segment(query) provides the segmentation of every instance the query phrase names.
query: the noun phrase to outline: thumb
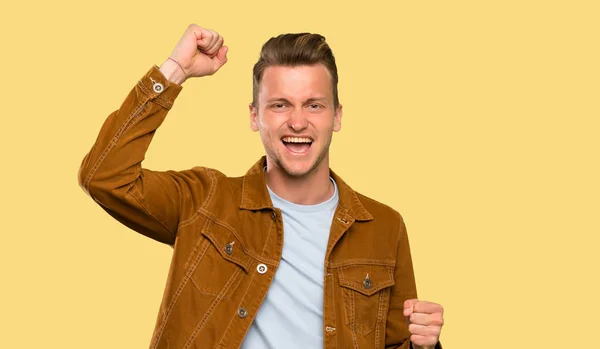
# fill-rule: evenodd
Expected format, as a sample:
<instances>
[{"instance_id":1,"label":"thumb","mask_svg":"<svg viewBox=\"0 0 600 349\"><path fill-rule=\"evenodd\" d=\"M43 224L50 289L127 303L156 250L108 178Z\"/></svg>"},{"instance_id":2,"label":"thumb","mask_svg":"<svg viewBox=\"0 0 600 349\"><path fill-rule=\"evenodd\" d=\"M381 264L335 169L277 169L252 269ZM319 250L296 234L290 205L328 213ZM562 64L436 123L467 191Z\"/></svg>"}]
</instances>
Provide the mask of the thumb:
<instances>
[{"instance_id":1,"label":"thumb","mask_svg":"<svg viewBox=\"0 0 600 349\"><path fill-rule=\"evenodd\" d=\"M407 324L411 323L409 321L410 314L411 315L414 311L414 306L418 303L418 299L414 298L416 299L409 299L404 302L403 316L404 315L405 316Z\"/></svg>"},{"instance_id":2,"label":"thumb","mask_svg":"<svg viewBox=\"0 0 600 349\"><path fill-rule=\"evenodd\" d=\"M228 59L227 60L228 47L226 46L222 46L218 51L213 60L215 62L216 68L217 70L223 66L227 61Z\"/></svg>"},{"instance_id":3,"label":"thumb","mask_svg":"<svg viewBox=\"0 0 600 349\"><path fill-rule=\"evenodd\" d=\"M414 307L419 301L419 300L415 298L416 299L409 299L404 302L404 308L403 312L405 316L410 316L414 311Z\"/></svg>"}]
</instances>

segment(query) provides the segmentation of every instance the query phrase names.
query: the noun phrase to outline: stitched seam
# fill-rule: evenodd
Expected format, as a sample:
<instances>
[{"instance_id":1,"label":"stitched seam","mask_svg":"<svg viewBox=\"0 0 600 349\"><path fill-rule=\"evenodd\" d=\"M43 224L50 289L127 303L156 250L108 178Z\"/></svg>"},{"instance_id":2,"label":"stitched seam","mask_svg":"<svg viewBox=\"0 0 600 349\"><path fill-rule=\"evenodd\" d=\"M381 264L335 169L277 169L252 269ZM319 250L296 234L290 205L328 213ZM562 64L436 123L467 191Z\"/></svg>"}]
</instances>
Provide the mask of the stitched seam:
<instances>
[{"instance_id":1,"label":"stitched seam","mask_svg":"<svg viewBox=\"0 0 600 349\"><path fill-rule=\"evenodd\" d=\"M211 221L212 220L217 224L225 228L235 236L238 241L243 241L239 235L236 230L227 223L218 219L215 217L211 217ZM198 211L202 211L200 212L203 213L208 216L210 213L204 208L202 208ZM246 252L248 251L242 245L242 247L245 253Z\"/></svg>"},{"instance_id":2,"label":"stitched seam","mask_svg":"<svg viewBox=\"0 0 600 349\"><path fill-rule=\"evenodd\" d=\"M239 309L246 298L248 294L248 291L252 285L252 283L257 273L256 272L256 271L252 273L246 289L240 303L238 304L237 308ZM231 319L223 336L219 342L217 346L217 347L221 347L224 339L227 337L227 332L231 329L231 325L235 319L235 315L231 317ZM264 296L263 299L264 301Z\"/></svg>"},{"instance_id":3,"label":"stitched seam","mask_svg":"<svg viewBox=\"0 0 600 349\"><path fill-rule=\"evenodd\" d=\"M230 278L225 286L219 294L211 304L203 317L197 325L187 342L182 349L188 349L192 343L197 335L203 327L206 322L213 312L216 307L221 301L224 297L224 296L228 291L231 286L238 277L241 272L241 269L236 269L232 276Z\"/></svg>"},{"instance_id":4,"label":"stitched seam","mask_svg":"<svg viewBox=\"0 0 600 349\"><path fill-rule=\"evenodd\" d=\"M389 302L391 289L387 288L381 292L380 301L376 326L375 343L375 347L377 347L379 340L381 326L384 324L385 314L384 310L386 306ZM393 279L392 269L388 267L387 271L390 278Z\"/></svg>"},{"instance_id":5,"label":"stitched seam","mask_svg":"<svg viewBox=\"0 0 600 349\"><path fill-rule=\"evenodd\" d=\"M209 241L206 241L205 246L202 247L199 255L194 261L193 266L188 269L174 295L172 299L167 308L167 311L164 318L160 328L155 338L155 341L152 346L153 349L157 347L159 340L163 333L166 326L167 321L171 313L178 298L179 297L201 259L203 258L206 251L210 243ZM208 224L208 222L204 224Z\"/></svg>"},{"instance_id":6,"label":"stitched seam","mask_svg":"<svg viewBox=\"0 0 600 349\"><path fill-rule=\"evenodd\" d=\"M261 255L265 255L264 254L266 250L267 245L269 241L270 236L276 223L272 220L272 224L270 225L270 229L268 233L266 239L264 247L263 245L263 250L261 251Z\"/></svg>"},{"instance_id":7,"label":"stitched seam","mask_svg":"<svg viewBox=\"0 0 600 349\"><path fill-rule=\"evenodd\" d=\"M206 197L205 201L201 207L201 208L205 208L211 200L216 188L216 179L212 170L207 169L207 173L209 176L211 180L211 187L208 194L207 199Z\"/></svg>"},{"instance_id":8,"label":"stitched seam","mask_svg":"<svg viewBox=\"0 0 600 349\"><path fill-rule=\"evenodd\" d=\"M339 325L336 320L336 312L335 303L336 305L335 298L335 286L334 288L335 282L335 278L334 274L330 273L328 274L331 275L330 279L332 299L331 307L332 311L332 319L333 325L336 329L340 326ZM327 347L327 341L328 343L327 339L332 340L331 337L324 336L324 342ZM337 334L336 337L333 337L337 339Z\"/></svg>"},{"instance_id":9,"label":"stitched seam","mask_svg":"<svg viewBox=\"0 0 600 349\"><path fill-rule=\"evenodd\" d=\"M249 304L248 308L252 307L253 311L251 317L247 320L249 320L249 325L253 323L257 315L260 308L260 305L263 304L268 292L269 288L268 286L264 293L263 291L262 293L262 297L258 300L254 302L248 302ZM253 270L255 270L253 274L252 273L252 278L251 282L258 273L257 273L256 269ZM270 282L271 286L274 279L274 275ZM245 326L247 327L245 332L247 333L248 329L250 325ZM258 283L260 284L260 279ZM239 348L240 344L238 344Z\"/></svg>"},{"instance_id":10,"label":"stitched seam","mask_svg":"<svg viewBox=\"0 0 600 349\"><path fill-rule=\"evenodd\" d=\"M201 215L198 210L191 216L191 217L179 223L178 228L178 230L186 226L193 224Z\"/></svg>"},{"instance_id":11,"label":"stitched seam","mask_svg":"<svg viewBox=\"0 0 600 349\"><path fill-rule=\"evenodd\" d=\"M341 282L341 286L346 286L356 291L364 294L371 295L385 288L393 285L393 283L389 281L385 283L382 283L378 286L368 291L370 292L366 292L364 293L360 291L363 290L364 285L355 282L351 282L347 281L349 282Z\"/></svg>"},{"instance_id":12,"label":"stitched seam","mask_svg":"<svg viewBox=\"0 0 600 349\"><path fill-rule=\"evenodd\" d=\"M160 94L155 100L157 103L167 109L171 109L173 105L173 102L163 97L164 95Z\"/></svg>"},{"instance_id":13,"label":"stitched seam","mask_svg":"<svg viewBox=\"0 0 600 349\"><path fill-rule=\"evenodd\" d=\"M356 327L356 321L355 304L355 300L354 295L355 295L352 291L348 290L345 291L348 292L350 301L351 309L351 318L352 330L355 331Z\"/></svg>"},{"instance_id":14,"label":"stitched seam","mask_svg":"<svg viewBox=\"0 0 600 349\"><path fill-rule=\"evenodd\" d=\"M138 83L138 85L143 92L147 94L152 95L155 93L146 87L142 82L142 80L139 80Z\"/></svg>"},{"instance_id":15,"label":"stitched seam","mask_svg":"<svg viewBox=\"0 0 600 349\"><path fill-rule=\"evenodd\" d=\"M323 292L324 296L323 303L323 315L322 317L324 321L323 322L323 327L322 331L326 330L327 326L331 325L336 326L335 321L331 324L327 324L325 320L326 316L326 310L325 306L328 302L327 292L328 288L328 278L331 274L327 273L327 271L325 268L324 273L324 288ZM327 349L328 345L327 346L328 339L327 334L323 332L323 349ZM332 288L330 292L334 292ZM335 310L331 313L335 313ZM333 303L330 305L333 306Z\"/></svg>"},{"instance_id":16,"label":"stitched seam","mask_svg":"<svg viewBox=\"0 0 600 349\"><path fill-rule=\"evenodd\" d=\"M382 324L383 315L384 301L386 297L383 297L383 293L381 297L380 295L379 302L378 313L375 331L375 337L374 348L378 347L380 332L381 322ZM384 290L385 293L388 290Z\"/></svg>"},{"instance_id":17,"label":"stitched seam","mask_svg":"<svg viewBox=\"0 0 600 349\"><path fill-rule=\"evenodd\" d=\"M215 296L219 293L217 292L211 292L207 290L205 290L199 287L195 281L194 278L190 278L191 283L195 286L198 292L204 295Z\"/></svg>"},{"instance_id":18,"label":"stitched seam","mask_svg":"<svg viewBox=\"0 0 600 349\"><path fill-rule=\"evenodd\" d=\"M129 122L144 110L145 106L149 99L142 99L137 106L133 109L134 111L123 123L117 131L107 146L86 178L85 187L89 193L89 184L93 176L97 171L99 167L105 158L107 154L114 146L120 137L125 131L128 127ZM149 94L147 90L139 80L137 85L147 94Z\"/></svg>"},{"instance_id":19,"label":"stitched seam","mask_svg":"<svg viewBox=\"0 0 600 349\"><path fill-rule=\"evenodd\" d=\"M190 255L184 264L183 269L186 270L188 269L191 263L192 263L197 252L201 247L204 248L202 243L206 240L199 238L195 246Z\"/></svg>"},{"instance_id":20,"label":"stitched seam","mask_svg":"<svg viewBox=\"0 0 600 349\"><path fill-rule=\"evenodd\" d=\"M93 177L96 173L108 153L114 146L122 134L126 129L129 122L145 109L145 107L148 100L142 99L138 105L134 108L134 112L126 119L103 151L98 159L90 171L87 176L84 184L84 188L89 192L89 186Z\"/></svg>"},{"instance_id":21,"label":"stitched seam","mask_svg":"<svg viewBox=\"0 0 600 349\"><path fill-rule=\"evenodd\" d=\"M361 293L363 289L363 285L359 283L345 279L344 275L344 271L345 267L339 268L339 273L340 283L342 286L346 286L351 288ZM391 268L387 267L386 269L389 276L389 280L381 283L376 287L365 293L371 295L379 291L384 288L394 285L393 275L389 272Z\"/></svg>"},{"instance_id":22,"label":"stitched seam","mask_svg":"<svg viewBox=\"0 0 600 349\"><path fill-rule=\"evenodd\" d=\"M355 294L348 290L346 291L350 293L351 313L351 319L352 323L351 330L352 338L354 346L355 349L358 349L358 344L356 334L356 328L355 330L356 325L355 312L354 295Z\"/></svg>"},{"instance_id":23,"label":"stitched seam","mask_svg":"<svg viewBox=\"0 0 600 349\"><path fill-rule=\"evenodd\" d=\"M218 291L211 291L199 286L195 279L193 277L189 280L191 280L192 284L194 284L200 293L211 296L215 296L219 294L220 290ZM211 245L218 245L213 240L213 236L203 236L212 242L212 244L207 244L207 245L209 249ZM228 258L233 258L230 256L224 256L220 248L215 248L220 255L226 260L230 262ZM205 255L206 253L204 250L203 254ZM223 298L227 298L226 294ZM197 268L197 264L196 266L195 270ZM247 263L245 264L249 264L251 263ZM210 224L207 225L210 226Z\"/></svg>"},{"instance_id":24,"label":"stitched seam","mask_svg":"<svg viewBox=\"0 0 600 349\"><path fill-rule=\"evenodd\" d=\"M337 242L345 232L349 229L349 225L346 225L342 233L339 234L335 240L328 243L326 251L326 257L328 260L331 253L333 248ZM348 210L341 205L341 204L342 203L338 204L339 211L339 215L344 216L346 216Z\"/></svg>"},{"instance_id":25,"label":"stitched seam","mask_svg":"<svg viewBox=\"0 0 600 349\"><path fill-rule=\"evenodd\" d=\"M335 268L350 266L364 265L368 265L391 266L395 266L396 262L392 260L384 260L364 259L352 259L341 262L330 263L330 267Z\"/></svg>"},{"instance_id":26,"label":"stitched seam","mask_svg":"<svg viewBox=\"0 0 600 349\"><path fill-rule=\"evenodd\" d=\"M245 202L246 201L245 198L244 194L246 185L246 178L245 176L242 182L242 190L241 194L242 200L242 206L247 206Z\"/></svg>"},{"instance_id":27,"label":"stitched seam","mask_svg":"<svg viewBox=\"0 0 600 349\"><path fill-rule=\"evenodd\" d=\"M335 282L335 277L333 274L329 274L332 275L331 279L332 297L333 316L332 317L334 324L334 325L337 329L338 325L336 320L335 303L335 286L334 288Z\"/></svg>"},{"instance_id":28,"label":"stitched seam","mask_svg":"<svg viewBox=\"0 0 600 349\"><path fill-rule=\"evenodd\" d=\"M209 242L206 240L205 247L201 248L201 252L195 260L193 265L186 273L182 282L178 288L169 305L158 335L154 347L155 349L159 339L161 337L169 317L179 296L182 292L187 282L191 277L200 260L203 258L206 251L209 246Z\"/></svg>"},{"instance_id":29,"label":"stitched seam","mask_svg":"<svg viewBox=\"0 0 600 349\"><path fill-rule=\"evenodd\" d=\"M335 288L333 287L334 283L334 275L328 272L328 268L325 268L324 273L324 294L323 305L324 307L323 320L326 318L325 305L329 304L330 311L331 315L331 322L329 323L323 322L324 328L322 329L326 331L327 327L332 327L336 328L338 326L335 320L335 302L334 300ZM328 342L331 340L327 334L328 333L324 333L323 338L323 349L326 349L328 346ZM328 296L331 292L331 302L328 301L329 297Z\"/></svg>"},{"instance_id":30,"label":"stitched seam","mask_svg":"<svg viewBox=\"0 0 600 349\"><path fill-rule=\"evenodd\" d=\"M178 229L182 228L195 222L200 216L200 210L205 206L208 204L208 200L212 197L212 193L214 190L216 186L216 181L214 176L211 171L208 171L208 169L204 167L200 167L205 171L206 171L211 181L211 185L209 189L209 193L207 197L204 201L200 208L189 218L181 222L180 223Z\"/></svg>"},{"instance_id":31,"label":"stitched seam","mask_svg":"<svg viewBox=\"0 0 600 349\"><path fill-rule=\"evenodd\" d=\"M343 268L340 268L339 271L339 276L340 282L341 284L345 283L344 273L343 272Z\"/></svg>"},{"instance_id":32,"label":"stitched seam","mask_svg":"<svg viewBox=\"0 0 600 349\"><path fill-rule=\"evenodd\" d=\"M270 259L266 258L246 249L242 243L241 245L242 240L232 227L217 219L210 214L210 212L204 209L199 209L198 213L203 215L209 220L213 221L214 223L219 225L230 231L240 242L242 250L249 256L253 258L270 266L277 266L277 261Z\"/></svg>"},{"instance_id":33,"label":"stitched seam","mask_svg":"<svg viewBox=\"0 0 600 349\"><path fill-rule=\"evenodd\" d=\"M206 237L216 246L216 248L223 258L227 260L231 260L235 262L237 262L242 265L246 268L249 269L249 265L251 261L248 257L246 261L244 261L236 257L230 255L226 256L224 256L221 250L221 244L214 235L210 234L205 235L203 234Z\"/></svg>"}]
</instances>

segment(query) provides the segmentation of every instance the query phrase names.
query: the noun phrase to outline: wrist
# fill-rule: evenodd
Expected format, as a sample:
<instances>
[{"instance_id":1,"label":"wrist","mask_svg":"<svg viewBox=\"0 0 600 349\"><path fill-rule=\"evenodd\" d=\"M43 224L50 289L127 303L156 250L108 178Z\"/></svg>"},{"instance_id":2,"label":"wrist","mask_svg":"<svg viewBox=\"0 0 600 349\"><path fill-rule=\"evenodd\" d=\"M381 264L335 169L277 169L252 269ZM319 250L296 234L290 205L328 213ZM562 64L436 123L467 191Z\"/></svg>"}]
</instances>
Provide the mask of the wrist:
<instances>
[{"instance_id":1,"label":"wrist","mask_svg":"<svg viewBox=\"0 0 600 349\"><path fill-rule=\"evenodd\" d=\"M187 78L185 74L179 65L175 62L169 59L167 59L160 67L159 69L166 79L176 84L181 85Z\"/></svg>"}]
</instances>

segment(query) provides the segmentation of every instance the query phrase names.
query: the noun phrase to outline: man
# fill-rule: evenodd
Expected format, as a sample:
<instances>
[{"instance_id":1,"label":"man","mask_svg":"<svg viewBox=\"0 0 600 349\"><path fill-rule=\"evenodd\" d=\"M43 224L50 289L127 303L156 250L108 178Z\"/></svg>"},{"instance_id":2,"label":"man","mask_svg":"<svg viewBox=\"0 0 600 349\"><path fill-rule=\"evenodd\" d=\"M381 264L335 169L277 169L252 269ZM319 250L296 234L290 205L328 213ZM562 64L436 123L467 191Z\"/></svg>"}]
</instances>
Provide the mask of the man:
<instances>
[{"instance_id":1,"label":"man","mask_svg":"<svg viewBox=\"0 0 600 349\"><path fill-rule=\"evenodd\" d=\"M329 147L333 133L340 130L342 113L337 94L337 70L332 52L322 36L308 33L281 35L266 42L254 70L253 100L249 107L251 128L260 134L266 153L243 177L233 178L209 168L197 167L184 171L152 171L142 167L141 163L156 129L160 126L188 78L212 75L227 62L227 49L219 33L191 24L161 68L152 67L131 91L119 109L111 114L105 122L95 143L80 165L79 182L82 188L113 217L134 230L174 248L170 270L150 348L442 348L438 341L443 321L443 309L439 304L418 300L407 234L400 213L354 191L329 167Z\"/></svg>"}]
</instances>

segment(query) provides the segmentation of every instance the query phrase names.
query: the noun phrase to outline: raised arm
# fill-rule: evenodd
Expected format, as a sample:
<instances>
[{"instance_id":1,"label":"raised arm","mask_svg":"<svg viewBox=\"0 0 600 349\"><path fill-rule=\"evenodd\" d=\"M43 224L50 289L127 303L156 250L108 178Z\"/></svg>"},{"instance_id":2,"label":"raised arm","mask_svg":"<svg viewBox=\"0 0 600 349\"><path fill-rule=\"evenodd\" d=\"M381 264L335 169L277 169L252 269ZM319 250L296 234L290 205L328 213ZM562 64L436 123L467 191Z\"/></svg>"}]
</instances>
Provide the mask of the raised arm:
<instances>
[{"instance_id":1,"label":"raised arm","mask_svg":"<svg viewBox=\"0 0 600 349\"><path fill-rule=\"evenodd\" d=\"M159 68L154 66L139 80L118 109L110 114L104 123L94 144L82 161L78 174L79 185L110 215L132 229L153 239L170 245L174 244L179 222L192 213L183 211L183 201L202 202L211 184L211 178L207 170L200 167L185 171L154 171L141 167L145 154L157 128L161 125L182 88L181 84L189 78L211 75L220 69L227 61L226 55L228 48L223 45L223 38L216 32L191 24L186 30L168 59Z\"/></svg>"}]
</instances>

